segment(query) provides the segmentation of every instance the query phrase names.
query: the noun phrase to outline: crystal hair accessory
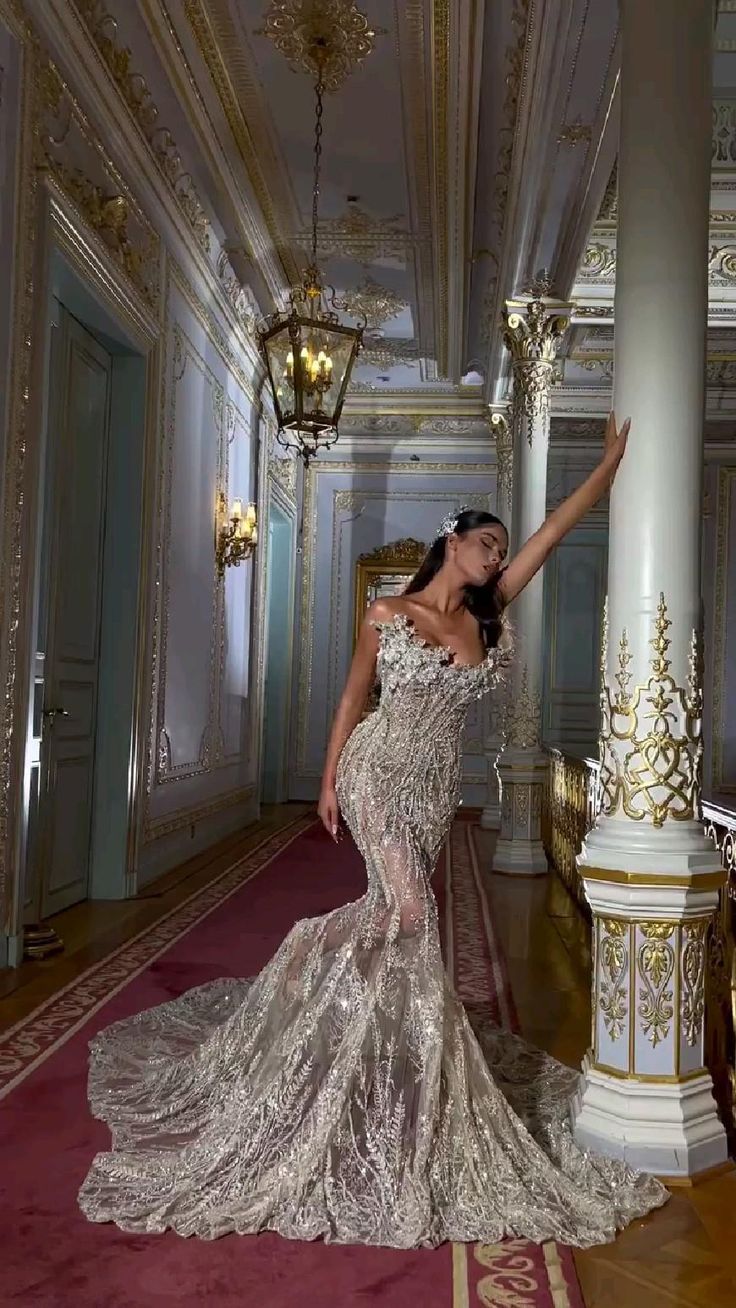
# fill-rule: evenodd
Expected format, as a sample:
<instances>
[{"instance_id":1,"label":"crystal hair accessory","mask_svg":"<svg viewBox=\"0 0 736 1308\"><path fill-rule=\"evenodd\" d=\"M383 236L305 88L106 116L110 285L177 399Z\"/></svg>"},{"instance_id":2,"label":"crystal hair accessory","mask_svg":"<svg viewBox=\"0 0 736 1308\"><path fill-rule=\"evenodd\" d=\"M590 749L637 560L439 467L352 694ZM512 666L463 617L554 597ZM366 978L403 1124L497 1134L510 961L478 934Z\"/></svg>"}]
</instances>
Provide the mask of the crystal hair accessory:
<instances>
[{"instance_id":1,"label":"crystal hair accessory","mask_svg":"<svg viewBox=\"0 0 736 1308\"><path fill-rule=\"evenodd\" d=\"M445 516L440 524L437 534L437 538L445 537L450 535L456 530L459 518L465 512L469 511L469 506L464 505Z\"/></svg>"}]
</instances>

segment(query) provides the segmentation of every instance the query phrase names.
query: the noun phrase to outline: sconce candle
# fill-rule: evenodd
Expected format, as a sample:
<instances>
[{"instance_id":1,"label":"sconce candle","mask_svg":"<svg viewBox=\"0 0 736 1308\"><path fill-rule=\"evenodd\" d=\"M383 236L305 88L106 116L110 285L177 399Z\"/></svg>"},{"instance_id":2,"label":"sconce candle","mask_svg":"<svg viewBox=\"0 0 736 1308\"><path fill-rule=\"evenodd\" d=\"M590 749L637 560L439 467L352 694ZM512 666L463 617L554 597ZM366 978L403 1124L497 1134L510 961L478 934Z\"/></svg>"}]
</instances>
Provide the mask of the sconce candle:
<instances>
[{"instance_id":1,"label":"sconce candle","mask_svg":"<svg viewBox=\"0 0 736 1308\"><path fill-rule=\"evenodd\" d=\"M219 507L217 517L215 550L218 575L223 576L226 567L235 566L252 556L257 542L257 516L255 503L248 503L244 515L242 499L234 499L228 515L226 495L221 492L218 501Z\"/></svg>"}]
</instances>

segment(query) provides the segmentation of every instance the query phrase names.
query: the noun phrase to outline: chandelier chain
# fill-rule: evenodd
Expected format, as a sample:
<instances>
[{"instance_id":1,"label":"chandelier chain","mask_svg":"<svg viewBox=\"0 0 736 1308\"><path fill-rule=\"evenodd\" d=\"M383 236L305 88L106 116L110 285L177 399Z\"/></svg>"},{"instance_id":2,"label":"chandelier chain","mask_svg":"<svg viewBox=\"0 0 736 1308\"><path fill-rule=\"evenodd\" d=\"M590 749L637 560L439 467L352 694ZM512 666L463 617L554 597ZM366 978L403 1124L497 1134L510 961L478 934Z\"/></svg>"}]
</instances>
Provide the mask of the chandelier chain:
<instances>
[{"instance_id":1,"label":"chandelier chain","mask_svg":"<svg viewBox=\"0 0 736 1308\"><path fill-rule=\"evenodd\" d=\"M324 85L322 69L315 84L316 113L315 120L314 173L313 204L312 211L312 264L316 268L317 260L318 232L318 211L320 191L320 179L323 124L322 126Z\"/></svg>"}]
</instances>

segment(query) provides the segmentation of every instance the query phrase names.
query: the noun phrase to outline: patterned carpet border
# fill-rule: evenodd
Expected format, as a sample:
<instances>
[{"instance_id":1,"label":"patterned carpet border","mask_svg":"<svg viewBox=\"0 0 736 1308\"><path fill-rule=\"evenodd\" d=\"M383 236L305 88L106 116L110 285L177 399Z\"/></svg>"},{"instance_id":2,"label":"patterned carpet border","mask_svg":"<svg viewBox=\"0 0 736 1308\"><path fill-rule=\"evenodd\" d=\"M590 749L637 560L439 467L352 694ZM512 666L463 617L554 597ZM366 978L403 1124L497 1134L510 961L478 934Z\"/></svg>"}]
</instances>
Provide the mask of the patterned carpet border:
<instances>
[{"instance_id":1,"label":"patterned carpet border","mask_svg":"<svg viewBox=\"0 0 736 1308\"><path fill-rule=\"evenodd\" d=\"M299 818L258 842L252 850L161 918L82 973L0 1036L0 1100L62 1045L99 1009L178 940L266 867L314 824L315 818L308 816Z\"/></svg>"},{"instance_id":2,"label":"patterned carpet border","mask_svg":"<svg viewBox=\"0 0 736 1308\"><path fill-rule=\"evenodd\" d=\"M504 1029L517 1032L519 1028L508 972L495 934L471 824L455 824L446 849L445 898L445 943L447 967L459 998L469 1007L481 1003L489 1008L494 1021ZM498 1244L453 1245L453 1308L585 1308L571 1250L552 1241L540 1246L524 1239L510 1239Z\"/></svg>"}]
</instances>

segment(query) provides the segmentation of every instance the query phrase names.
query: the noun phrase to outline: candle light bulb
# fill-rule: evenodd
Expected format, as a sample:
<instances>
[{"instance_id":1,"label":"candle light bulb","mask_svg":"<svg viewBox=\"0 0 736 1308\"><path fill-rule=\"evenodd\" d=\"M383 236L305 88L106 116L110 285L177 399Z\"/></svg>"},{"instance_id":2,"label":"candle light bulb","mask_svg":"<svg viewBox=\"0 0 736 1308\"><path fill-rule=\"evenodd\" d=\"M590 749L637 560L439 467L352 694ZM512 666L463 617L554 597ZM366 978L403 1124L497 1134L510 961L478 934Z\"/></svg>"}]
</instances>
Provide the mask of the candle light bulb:
<instances>
[{"instance_id":1,"label":"candle light bulb","mask_svg":"<svg viewBox=\"0 0 736 1308\"><path fill-rule=\"evenodd\" d=\"M233 502L231 514L232 518L238 520L242 517L242 499L235 499Z\"/></svg>"}]
</instances>

